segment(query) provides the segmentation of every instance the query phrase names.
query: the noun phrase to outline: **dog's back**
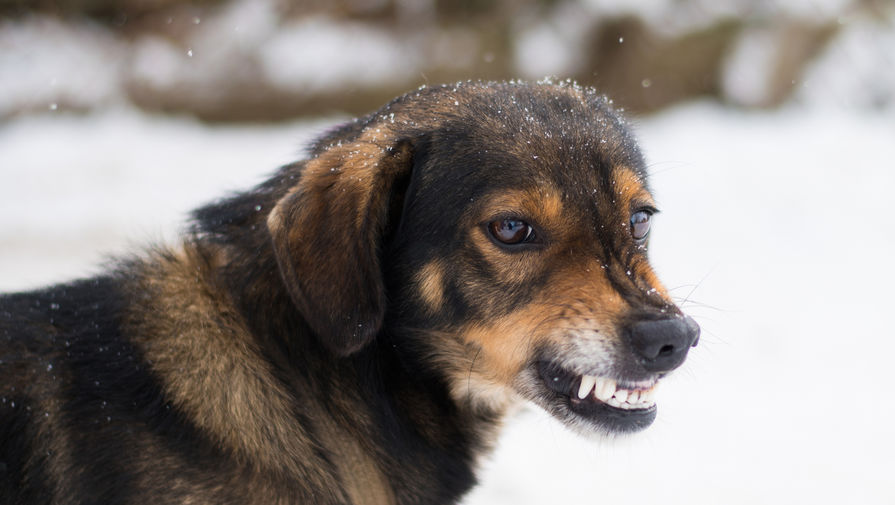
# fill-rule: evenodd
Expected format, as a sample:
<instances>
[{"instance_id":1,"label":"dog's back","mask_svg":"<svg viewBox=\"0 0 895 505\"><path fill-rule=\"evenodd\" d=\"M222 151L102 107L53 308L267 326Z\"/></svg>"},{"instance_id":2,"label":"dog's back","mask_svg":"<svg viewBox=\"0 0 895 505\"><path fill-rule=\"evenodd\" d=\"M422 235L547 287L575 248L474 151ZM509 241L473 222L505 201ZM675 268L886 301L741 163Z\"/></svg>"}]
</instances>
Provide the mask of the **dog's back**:
<instances>
[{"instance_id":1,"label":"dog's back","mask_svg":"<svg viewBox=\"0 0 895 505\"><path fill-rule=\"evenodd\" d=\"M132 392L151 385L147 370L139 370L132 346L121 336L120 318L124 301L117 289L118 284L113 277L102 277L27 293L0 296L0 439L0 496L8 503L52 503L57 483L76 483L79 490L91 491L122 468L109 468L95 473L87 470L96 463L96 451L130 451L124 440L111 437L100 438L100 423L106 424L126 410L114 403L114 399L133 401Z\"/></svg>"}]
</instances>

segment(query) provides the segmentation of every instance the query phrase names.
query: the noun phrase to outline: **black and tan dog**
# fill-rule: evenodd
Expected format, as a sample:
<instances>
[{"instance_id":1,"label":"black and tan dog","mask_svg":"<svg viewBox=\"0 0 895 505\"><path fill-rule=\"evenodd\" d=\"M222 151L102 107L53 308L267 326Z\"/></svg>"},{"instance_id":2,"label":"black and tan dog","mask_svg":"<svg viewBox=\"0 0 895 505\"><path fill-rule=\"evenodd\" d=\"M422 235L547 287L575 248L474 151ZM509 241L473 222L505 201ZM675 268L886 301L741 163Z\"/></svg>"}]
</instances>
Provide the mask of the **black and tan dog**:
<instances>
[{"instance_id":1,"label":"black and tan dog","mask_svg":"<svg viewBox=\"0 0 895 505\"><path fill-rule=\"evenodd\" d=\"M453 504L473 485L477 458L489 450L508 406L529 399L581 433L622 432L645 428L657 415L653 395L658 379L681 364L698 335L698 327L675 307L647 263L646 246L654 203L645 182L644 162L630 134L602 96L571 84L470 83L427 89L400 97L374 114L334 130L315 143L308 160L285 167L258 188L197 210L194 225L181 245L144 252L99 277L0 298L0 504L138 504Z\"/></svg>"}]
</instances>

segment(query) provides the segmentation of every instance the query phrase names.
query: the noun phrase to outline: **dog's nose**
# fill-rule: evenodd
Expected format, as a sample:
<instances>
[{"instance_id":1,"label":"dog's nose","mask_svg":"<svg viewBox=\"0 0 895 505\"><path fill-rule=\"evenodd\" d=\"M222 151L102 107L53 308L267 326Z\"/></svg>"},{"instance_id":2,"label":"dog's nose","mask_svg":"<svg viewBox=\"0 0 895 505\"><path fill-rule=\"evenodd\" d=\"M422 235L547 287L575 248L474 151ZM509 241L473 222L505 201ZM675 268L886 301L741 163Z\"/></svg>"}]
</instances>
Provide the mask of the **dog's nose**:
<instances>
[{"instance_id":1,"label":"dog's nose","mask_svg":"<svg viewBox=\"0 0 895 505\"><path fill-rule=\"evenodd\" d=\"M700 333L700 329L697 323L689 316L635 322L628 327L626 333L629 344L637 355L645 369L651 372L665 372L673 370L682 364L687 355L689 348L697 345Z\"/></svg>"}]
</instances>

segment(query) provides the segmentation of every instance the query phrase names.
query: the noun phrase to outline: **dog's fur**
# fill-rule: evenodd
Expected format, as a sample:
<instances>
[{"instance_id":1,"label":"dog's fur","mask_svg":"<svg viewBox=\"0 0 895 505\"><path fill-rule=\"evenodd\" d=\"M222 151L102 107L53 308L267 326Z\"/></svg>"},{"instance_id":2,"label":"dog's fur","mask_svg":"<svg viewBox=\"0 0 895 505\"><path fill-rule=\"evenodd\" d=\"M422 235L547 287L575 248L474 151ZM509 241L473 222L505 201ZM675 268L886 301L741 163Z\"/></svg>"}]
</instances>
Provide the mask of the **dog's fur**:
<instances>
[{"instance_id":1,"label":"dog's fur","mask_svg":"<svg viewBox=\"0 0 895 505\"><path fill-rule=\"evenodd\" d=\"M287 166L257 188L199 209L183 243L125 259L103 276L0 298L0 503L107 504L135 503L172 504L427 504L454 503L473 485L477 458L489 450L507 409L521 399L532 400L580 432L632 431L649 424L656 409L627 413L597 405L581 410L571 393L575 375L596 374L639 385L666 373L645 370L625 329L639 321L681 316L647 264L645 244L631 238L630 213L653 204L645 180L645 165L633 139L603 96L571 84L467 83L451 87L425 88L399 98L373 114L332 131L314 144L307 160ZM490 223L522 218L536 228L537 240L514 245L501 244L489 230Z\"/></svg>"}]
</instances>

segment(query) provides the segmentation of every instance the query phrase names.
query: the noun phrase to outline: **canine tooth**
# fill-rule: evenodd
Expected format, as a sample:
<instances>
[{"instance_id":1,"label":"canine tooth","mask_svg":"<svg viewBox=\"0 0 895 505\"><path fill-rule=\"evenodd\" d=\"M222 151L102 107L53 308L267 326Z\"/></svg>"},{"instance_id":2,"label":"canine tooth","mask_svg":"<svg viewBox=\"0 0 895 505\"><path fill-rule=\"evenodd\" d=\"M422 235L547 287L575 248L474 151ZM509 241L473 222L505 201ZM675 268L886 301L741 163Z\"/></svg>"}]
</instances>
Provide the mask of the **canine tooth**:
<instances>
[{"instance_id":1,"label":"canine tooth","mask_svg":"<svg viewBox=\"0 0 895 505\"><path fill-rule=\"evenodd\" d=\"M593 389L597 381L596 377L587 375L583 375L581 381L581 383L579 387L578 394L579 399L583 399L587 397Z\"/></svg>"},{"instance_id":2,"label":"canine tooth","mask_svg":"<svg viewBox=\"0 0 895 505\"><path fill-rule=\"evenodd\" d=\"M628 391L623 389L619 389L614 392L614 397L618 402L623 403L627 400L628 396Z\"/></svg>"},{"instance_id":3,"label":"canine tooth","mask_svg":"<svg viewBox=\"0 0 895 505\"><path fill-rule=\"evenodd\" d=\"M600 400L605 402L610 399L615 391L615 383L613 380L604 378L598 378L594 392L596 397Z\"/></svg>"}]
</instances>

